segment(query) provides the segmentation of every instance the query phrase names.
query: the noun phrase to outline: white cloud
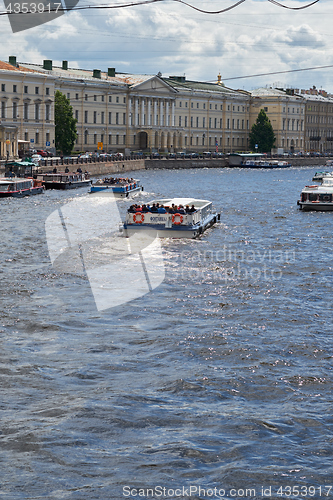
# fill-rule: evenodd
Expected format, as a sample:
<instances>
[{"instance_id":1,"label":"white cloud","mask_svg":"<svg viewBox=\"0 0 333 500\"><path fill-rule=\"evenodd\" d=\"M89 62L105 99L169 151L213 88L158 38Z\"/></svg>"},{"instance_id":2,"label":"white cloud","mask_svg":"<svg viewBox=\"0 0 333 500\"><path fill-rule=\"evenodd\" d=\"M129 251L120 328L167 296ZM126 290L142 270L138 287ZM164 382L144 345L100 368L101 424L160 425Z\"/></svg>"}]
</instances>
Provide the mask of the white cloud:
<instances>
[{"instance_id":1,"label":"white cloud","mask_svg":"<svg viewBox=\"0 0 333 500\"><path fill-rule=\"evenodd\" d=\"M1 18L0 43L0 59L7 61L9 55L16 55L19 61L42 63L44 58L56 61L68 60L71 66L89 69L115 67L117 71L152 74L160 71L166 76L173 74L185 75L192 80L215 81L219 71L226 85L235 88L245 88L249 89L279 81L289 85L305 88L314 85L333 92L332 69L300 72L235 80L227 80L232 77L270 73L327 65L333 56L332 39L330 22L333 12L332 2L324 0L307 9L292 11L280 8L266 1L249 0L225 14L214 15L202 14L176 2L169 2L118 9L73 11L47 24L13 35L6 15ZM194 0L198 6L213 10L231 5L232 1L198 3ZM283 4L297 7L305 5L305 1L291 0Z\"/></svg>"}]
</instances>

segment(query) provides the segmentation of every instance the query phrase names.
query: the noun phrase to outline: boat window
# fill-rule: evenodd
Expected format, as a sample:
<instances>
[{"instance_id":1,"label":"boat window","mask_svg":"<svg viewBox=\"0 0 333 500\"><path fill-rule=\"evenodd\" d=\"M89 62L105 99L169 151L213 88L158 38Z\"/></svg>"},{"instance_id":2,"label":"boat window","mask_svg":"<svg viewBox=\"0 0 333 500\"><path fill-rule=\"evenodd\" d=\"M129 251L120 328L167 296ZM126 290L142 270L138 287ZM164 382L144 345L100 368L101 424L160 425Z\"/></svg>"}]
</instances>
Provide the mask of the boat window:
<instances>
[{"instance_id":1,"label":"boat window","mask_svg":"<svg viewBox=\"0 0 333 500\"><path fill-rule=\"evenodd\" d=\"M309 193L309 200L312 201L316 201L317 199L317 193Z\"/></svg>"},{"instance_id":2,"label":"boat window","mask_svg":"<svg viewBox=\"0 0 333 500\"><path fill-rule=\"evenodd\" d=\"M320 201L325 202L331 202L332 200L332 195L330 194L321 194L320 197Z\"/></svg>"}]
</instances>

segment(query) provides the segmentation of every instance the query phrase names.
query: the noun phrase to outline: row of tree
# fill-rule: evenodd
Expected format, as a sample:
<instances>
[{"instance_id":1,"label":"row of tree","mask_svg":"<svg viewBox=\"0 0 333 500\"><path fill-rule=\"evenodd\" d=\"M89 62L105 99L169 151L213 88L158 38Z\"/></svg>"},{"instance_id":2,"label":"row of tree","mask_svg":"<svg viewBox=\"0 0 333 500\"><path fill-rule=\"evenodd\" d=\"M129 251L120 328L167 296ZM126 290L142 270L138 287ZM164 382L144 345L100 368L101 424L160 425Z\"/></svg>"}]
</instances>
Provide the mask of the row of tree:
<instances>
[{"instance_id":1,"label":"row of tree","mask_svg":"<svg viewBox=\"0 0 333 500\"><path fill-rule=\"evenodd\" d=\"M69 154L72 152L77 136L77 132L76 125L77 121L73 116L73 109L68 98L64 94L57 90L55 94L55 147L63 154ZM252 127L249 136L251 150L255 150L261 153L270 152L274 145L275 141L275 135L271 123L264 110L261 110L258 115L256 122Z\"/></svg>"}]
</instances>

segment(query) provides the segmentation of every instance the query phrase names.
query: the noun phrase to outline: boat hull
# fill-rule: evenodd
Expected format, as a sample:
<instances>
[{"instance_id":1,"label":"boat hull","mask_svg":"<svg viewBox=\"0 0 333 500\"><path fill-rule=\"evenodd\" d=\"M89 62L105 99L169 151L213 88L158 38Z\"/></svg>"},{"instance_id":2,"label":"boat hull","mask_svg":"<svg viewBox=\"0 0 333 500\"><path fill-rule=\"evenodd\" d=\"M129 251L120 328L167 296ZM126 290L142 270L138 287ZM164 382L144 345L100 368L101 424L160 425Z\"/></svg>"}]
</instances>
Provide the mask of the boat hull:
<instances>
[{"instance_id":1,"label":"boat hull","mask_svg":"<svg viewBox=\"0 0 333 500\"><path fill-rule=\"evenodd\" d=\"M40 194L44 192L44 188L43 186L39 187L29 188L31 189L25 189L17 191L14 191L0 192L0 198L6 198L11 197L20 198L33 195Z\"/></svg>"},{"instance_id":2,"label":"boat hull","mask_svg":"<svg viewBox=\"0 0 333 500\"><path fill-rule=\"evenodd\" d=\"M135 188L126 190L125 191L123 187L113 187L108 185L104 186L93 186L95 185L91 186L90 193L93 194L101 196L110 196L112 195L117 198L127 198L135 193L137 193L143 189L140 185Z\"/></svg>"},{"instance_id":3,"label":"boat hull","mask_svg":"<svg viewBox=\"0 0 333 500\"><path fill-rule=\"evenodd\" d=\"M204 231L215 224L220 219L220 215L216 213L209 215L206 219L199 223L194 225L174 225L171 227L167 227L163 224L132 224L124 223L124 228L125 236L130 236L135 233L143 231L142 232L154 233L155 236L162 238L185 238L194 239L200 237Z\"/></svg>"},{"instance_id":4,"label":"boat hull","mask_svg":"<svg viewBox=\"0 0 333 500\"><path fill-rule=\"evenodd\" d=\"M88 186L91 184L91 180L81 180L83 181L71 182L61 182L43 181L43 183L45 187L45 189L52 189L63 190L74 189L83 187Z\"/></svg>"},{"instance_id":5,"label":"boat hull","mask_svg":"<svg viewBox=\"0 0 333 500\"><path fill-rule=\"evenodd\" d=\"M298 201L297 203L301 210L306 211L333 211L333 203L331 202L326 202L328 203L322 202L303 202L299 200Z\"/></svg>"}]
</instances>

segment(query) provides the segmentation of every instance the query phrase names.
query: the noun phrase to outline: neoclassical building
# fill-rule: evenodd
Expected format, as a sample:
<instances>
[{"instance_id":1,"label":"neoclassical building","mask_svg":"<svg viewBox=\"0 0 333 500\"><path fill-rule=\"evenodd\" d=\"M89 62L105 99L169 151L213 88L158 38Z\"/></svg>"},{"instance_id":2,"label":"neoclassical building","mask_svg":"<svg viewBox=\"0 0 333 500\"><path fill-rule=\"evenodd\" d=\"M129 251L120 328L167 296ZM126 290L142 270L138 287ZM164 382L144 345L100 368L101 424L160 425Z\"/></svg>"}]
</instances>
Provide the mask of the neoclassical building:
<instances>
[{"instance_id":1,"label":"neoclassical building","mask_svg":"<svg viewBox=\"0 0 333 500\"><path fill-rule=\"evenodd\" d=\"M24 144L37 149L49 149L55 153L54 99L55 91L59 90L69 98L77 124L78 137L74 149L80 151L130 152L143 150L153 152L197 151L242 152L249 150L249 132L262 108L271 121L276 137L276 148L281 148L285 151L330 151L333 140L333 100L323 91L310 90L262 88L249 92L229 88L224 85L219 74L215 83L186 80L185 76L139 75L120 73L110 66L107 71L70 68L67 61L63 61L61 66L55 66L51 60L44 60L42 64L18 63L15 56L11 56L8 62L0 62L0 90L1 112L0 135L0 158L16 156L20 147Z\"/></svg>"}]
</instances>

